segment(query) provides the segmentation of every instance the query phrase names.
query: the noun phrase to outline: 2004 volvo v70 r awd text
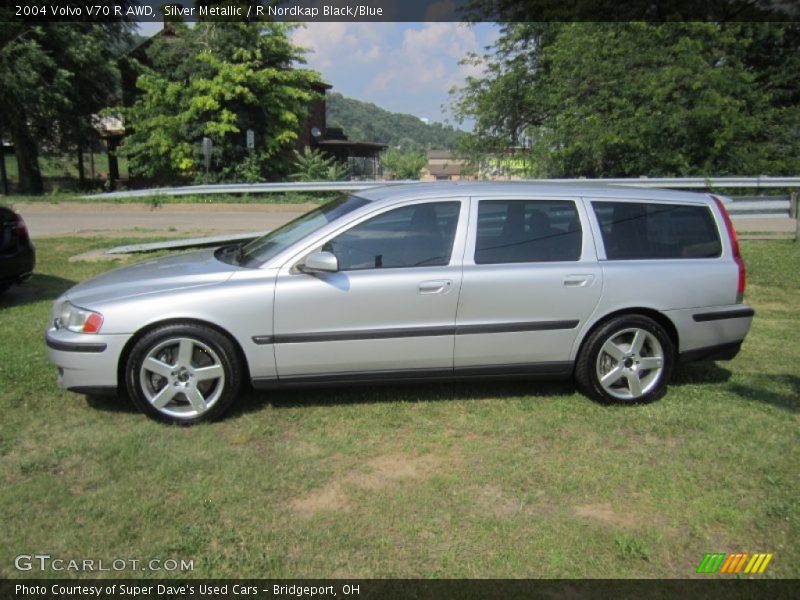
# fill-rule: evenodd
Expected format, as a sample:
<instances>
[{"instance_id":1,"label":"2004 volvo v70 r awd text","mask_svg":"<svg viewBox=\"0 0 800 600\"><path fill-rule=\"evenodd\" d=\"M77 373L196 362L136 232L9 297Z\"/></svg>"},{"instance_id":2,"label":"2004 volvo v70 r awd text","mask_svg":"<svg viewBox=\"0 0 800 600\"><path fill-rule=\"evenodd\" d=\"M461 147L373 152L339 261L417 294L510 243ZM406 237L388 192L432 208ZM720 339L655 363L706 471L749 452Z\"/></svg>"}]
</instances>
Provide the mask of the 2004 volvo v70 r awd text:
<instances>
[{"instance_id":1,"label":"2004 volvo v70 r awd text","mask_svg":"<svg viewBox=\"0 0 800 600\"><path fill-rule=\"evenodd\" d=\"M82 393L124 389L139 409L155 419L186 424L220 417L231 407L245 381L259 389L294 384L375 382L475 377L574 377L581 390L599 401L646 402L662 396L678 360L731 359L736 355L750 327L754 311L742 303L746 274L732 225L721 200L711 195L630 188L558 186L523 183L441 183L375 188L334 200L251 242L157 259L113 271L74 287L55 301L46 341L62 387Z\"/></svg>"}]
</instances>

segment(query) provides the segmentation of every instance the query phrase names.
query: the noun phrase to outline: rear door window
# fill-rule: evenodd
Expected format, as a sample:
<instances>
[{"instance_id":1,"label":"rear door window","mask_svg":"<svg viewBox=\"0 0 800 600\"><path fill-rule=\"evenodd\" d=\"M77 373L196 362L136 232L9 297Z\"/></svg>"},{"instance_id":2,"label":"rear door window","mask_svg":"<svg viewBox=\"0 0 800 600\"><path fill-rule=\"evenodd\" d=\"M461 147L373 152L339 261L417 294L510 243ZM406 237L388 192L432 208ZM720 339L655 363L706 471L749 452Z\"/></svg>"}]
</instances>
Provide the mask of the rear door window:
<instances>
[{"instance_id":1,"label":"rear door window","mask_svg":"<svg viewBox=\"0 0 800 600\"><path fill-rule=\"evenodd\" d=\"M579 261L582 247L582 236L579 216L574 202L557 200L480 200L478 210L477 238L474 260L476 264L570 261Z\"/></svg>"},{"instance_id":2,"label":"rear door window","mask_svg":"<svg viewBox=\"0 0 800 600\"><path fill-rule=\"evenodd\" d=\"M715 258L721 255L721 245L718 228L709 207L694 205L653 203L594 201L592 206L600 224L607 260Z\"/></svg>"}]
</instances>

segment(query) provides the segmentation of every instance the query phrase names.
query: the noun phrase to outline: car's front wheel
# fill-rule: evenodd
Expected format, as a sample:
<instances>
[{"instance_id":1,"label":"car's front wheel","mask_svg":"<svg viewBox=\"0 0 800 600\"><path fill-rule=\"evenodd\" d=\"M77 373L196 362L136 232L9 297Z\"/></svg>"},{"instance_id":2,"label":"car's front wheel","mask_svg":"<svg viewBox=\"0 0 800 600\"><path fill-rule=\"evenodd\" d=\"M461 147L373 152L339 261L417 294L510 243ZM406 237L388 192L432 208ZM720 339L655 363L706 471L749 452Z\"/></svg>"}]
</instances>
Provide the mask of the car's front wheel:
<instances>
[{"instance_id":1,"label":"car's front wheel","mask_svg":"<svg viewBox=\"0 0 800 600\"><path fill-rule=\"evenodd\" d=\"M674 364L675 348L671 338L660 324L648 317L636 314L619 316L602 325L591 334L581 350L575 372L576 381L583 391L600 402L636 403L649 402L658 399L665 393Z\"/></svg>"},{"instance_id":2,"label":"car's front wheel","mask_svg":"<svg viewBox=\"0 0 800 600\"><path fill-rule=\"evenodd\" d=\"M126 386L133 403L150 417L163 422L189 424L217 419L227 411L237 398L241 383L241 365L234 345L227 337L208 327L194 324L171 324L153 329L136 342L130 354L126 366Z\"/></svg>"}]
</instances>

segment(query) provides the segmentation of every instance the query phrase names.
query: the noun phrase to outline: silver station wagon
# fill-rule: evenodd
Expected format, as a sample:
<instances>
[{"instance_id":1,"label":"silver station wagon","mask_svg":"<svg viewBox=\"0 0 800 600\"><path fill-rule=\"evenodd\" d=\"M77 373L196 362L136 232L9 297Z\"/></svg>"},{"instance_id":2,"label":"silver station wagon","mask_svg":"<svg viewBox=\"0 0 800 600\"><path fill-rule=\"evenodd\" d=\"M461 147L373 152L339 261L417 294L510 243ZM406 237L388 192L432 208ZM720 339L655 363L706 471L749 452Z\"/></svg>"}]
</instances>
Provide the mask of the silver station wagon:
<instances>
[{"instance_id":1,"label":"silver station wagon","mask_svg":"<svg viewBox=\"0 0 800 600\"><path fill-rule=\"evenodd\" d=\"M374 188L336 199L249 243L159 258L110 272L74 287L56 300L46 338L50 359L58 368L60 386L85 394L122 389L144 413L160 421L190 423L218 418L229 409L247 382L258 389L293 385L482 378L574 378L580 389L599 402L647 403L663 395L675 365L682 360L725 360L735 357L751 325L753 310L742 303L746 273L731 222L720 199L710 195L630 188L557 186L525 183L435 183Z\"/></svg>"}]
</instances>

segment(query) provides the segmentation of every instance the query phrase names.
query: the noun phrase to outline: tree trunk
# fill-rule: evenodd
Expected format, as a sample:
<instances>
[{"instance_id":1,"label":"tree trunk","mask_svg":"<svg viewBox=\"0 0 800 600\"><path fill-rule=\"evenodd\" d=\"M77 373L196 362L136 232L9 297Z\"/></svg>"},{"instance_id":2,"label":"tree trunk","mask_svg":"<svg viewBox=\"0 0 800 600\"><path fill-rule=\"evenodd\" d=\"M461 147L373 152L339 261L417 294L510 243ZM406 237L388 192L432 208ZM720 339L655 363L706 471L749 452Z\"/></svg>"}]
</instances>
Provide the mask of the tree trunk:
<instances>
[{"instance_id":1,"label":"tree trunk","mask_svg":"<svg viewBox=\"0 0 800 600\"><path fill-rule=\"evenodd\" d=\"M38 162L38 150L36 142L32 139L23 118L10 120L7 125L15 150L18 166L18 192L24 194L43 194L43 184Z\"/></svg>"},{"instance_id":2,"label":"tree trunk","mask_svg":"<svg viewBox=\"0 0 800 600\"><path fill-rule=\"evenodd\" d=\"M5 156L5 148L2 143L5 130L0 121L0 185L2 185L2 193L7 196L9 195L9 189Z\"/></svg>"},{"instance_id":3,"label":"tree trunk","mask_svg":"<svg viewBox=\"0 0 800 600\"><path fill-rule=\"evenodd\" d=\"M118 141L109 137L107 144L107 154L109 169L109 188L113 191L116 187L116 183L119 179L119 171L118 160L116 154L116 150L118 143Z\"/></svg>"},{"instance_id":4,"label":"tree trunk","mask_svg":"<svg viewBox=\"0 0 800 600\"><path fill-rule=\"evenodd\" d=\"M2 184L2 193L7 196L9 195L9 191L7 175L6 166L5 155L5 151L2 145L2 137L0 137L0 180Z\"/></svg>"},{"instance_id":5,"label":"tree trunk","mask_svg":"<svg viewBox=\"0 0 800 600\"><path fill-rule=\"evenodd\" d=\"M86 187L83 150L82 146L78 145L77 152L77 157L78 161L77 163L79 179L79 185L80 189L85 189Z\"/></svg>"}]
</instances>

